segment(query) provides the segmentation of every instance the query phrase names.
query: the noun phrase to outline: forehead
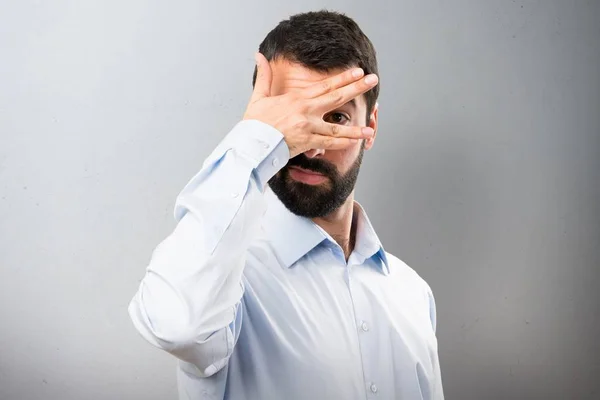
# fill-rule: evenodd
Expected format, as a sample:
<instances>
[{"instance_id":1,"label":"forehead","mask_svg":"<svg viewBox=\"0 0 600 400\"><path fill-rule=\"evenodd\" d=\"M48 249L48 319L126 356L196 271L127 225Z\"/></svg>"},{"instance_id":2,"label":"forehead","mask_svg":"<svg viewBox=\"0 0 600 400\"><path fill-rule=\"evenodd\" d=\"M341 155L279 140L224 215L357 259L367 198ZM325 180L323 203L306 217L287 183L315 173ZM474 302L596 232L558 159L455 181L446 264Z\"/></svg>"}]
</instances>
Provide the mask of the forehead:
<instances>
[{"instance_id":1,"label":"forehead","mask_svg":"<svg viewBox=\"0 0 600 400\"><path fill-rule=\"evenodd\" d=\"M317 71L306 67L300 64L291 62L282 58L280 58L270 62L273 77L271 89L271 95L279 95L294 91L300 90L320 81L334 76L344 71L342 68L332 70L327 72ZM364 96L360 95L357 99L357 105L366 107Z\"/></svg>"}]
</instances>

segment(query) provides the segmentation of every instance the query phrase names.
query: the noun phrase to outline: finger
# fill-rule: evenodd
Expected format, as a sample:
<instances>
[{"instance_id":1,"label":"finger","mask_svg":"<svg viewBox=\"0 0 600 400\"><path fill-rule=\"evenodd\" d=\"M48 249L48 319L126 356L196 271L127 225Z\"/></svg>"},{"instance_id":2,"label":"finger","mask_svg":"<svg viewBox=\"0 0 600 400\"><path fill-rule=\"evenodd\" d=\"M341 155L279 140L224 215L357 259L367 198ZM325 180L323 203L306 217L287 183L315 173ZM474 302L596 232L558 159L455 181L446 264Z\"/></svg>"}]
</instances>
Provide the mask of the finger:
<instances>
[{"instance_id":1,"label":"finger","mask_svg":"<svg viewBox=\"0 0 600 400\"><path fill-rule=\"evenodd\" d=\"M251 99L251 103L261 98L268 97L270 94L272 78L272 74L269 62L262 53L257 52L255 56L256 63L257 69L257 77L255 83L254 88Z\"/></svg>"},{"instance_id":2,"label":"finger","mask_svg":"<svg viewBox=\"0 0 600 400\"><path fill-rule=\"evenodd\" d=\"M363 78L352 83L336 89L328 93L325 93L318 97L310 100L311 104L322 112L328 112L343 106L351 100L365 93L378 84L378 77L374 74L370 74Z\"/></svg>"},{"instance_id":3,"label":"finger","mask_svg":"<svg viewBox=\"0 0 600 400\"><path fill-rule=\"evenodd\" d=\"M355 145L359 142L359 139L337 137L318 135L311 135L308 145L309 145L311 149L341 150Z\"/></svg>"},{"instance_id":4,"label":"finger","mask_svg":"<svg viewBox=\"0 0 600 400\"><path fill-rule=\"evenodd\" d=\"M336 137L358 139L369 139L373 137L374 133L373 128L369 127L351 126L347 126L319 121L311 126L311 132L318 135Z\"/></svg>"},{"instance_id":5,"label":"finger","mask_svg":"<svg viewBox=\"0 0 600 400\"><path fill-rule=\"evenodd\" d=\"M356 81L364 76L364 71L360 68L352 68L336 75L318 82L306 88L303 93L306 98L314 98L330 92L336 89L344 86Z\"/></svg>"}]
</instances>

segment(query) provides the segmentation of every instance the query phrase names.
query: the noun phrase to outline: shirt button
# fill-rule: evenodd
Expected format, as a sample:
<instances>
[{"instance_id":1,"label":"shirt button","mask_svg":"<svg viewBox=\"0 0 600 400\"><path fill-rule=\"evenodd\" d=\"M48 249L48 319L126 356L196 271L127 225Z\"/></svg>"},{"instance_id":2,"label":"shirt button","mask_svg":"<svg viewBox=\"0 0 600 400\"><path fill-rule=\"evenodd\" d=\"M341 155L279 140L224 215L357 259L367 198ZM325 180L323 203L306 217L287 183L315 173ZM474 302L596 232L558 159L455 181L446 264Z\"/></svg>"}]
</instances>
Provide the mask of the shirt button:
<instances>
[{"instance_id":1,"label":"shirt button","mask_svg":"<svg viewBox=\"0 0 600 400\"><path fill-rule=\"evenodd\" d=\"M369 329L368 324L364 321L362 321L361 326L362 331L367 332Z\"/></svg>"},{"instance_id":2,"label":"shirt button","mask_svg":"<svg viewBox=\"0 0 600 400\"><path fill-rule=\"evenodd\" d=\"M265 149L269 149L270 147L271 146L267 143L263 143Z\"/></svg>"},{"instance_id":3,"label":"shirt button","mask_svg":"<svg viewBox=\"0 0 600 400\"><path fill-rule=\"evenodd\" d=\"M272 165L275 167L277 167L279 165L279 161L278 158L274 158L272 161Z\"/></svg>"},{"instance_id":4,"label":"shirt button","mask_svg":"<svg viewBox=\"0 0 600 400\"><path fill-rule=\"evenodd\" d=\"M237 198L239 195L239 193L235 192L230 195L234 198Z\"/></svg>"},{"instance_id":5,"label":"shirt button","mask_svg":"<svg viewBox=\"0 0 600 400\"><path fill-rule=\"evenodd\" d=\"M372 393L377 393L378 389L376 385L374 383L370 385L370 389Z\"/></svg>"}]
</instances>

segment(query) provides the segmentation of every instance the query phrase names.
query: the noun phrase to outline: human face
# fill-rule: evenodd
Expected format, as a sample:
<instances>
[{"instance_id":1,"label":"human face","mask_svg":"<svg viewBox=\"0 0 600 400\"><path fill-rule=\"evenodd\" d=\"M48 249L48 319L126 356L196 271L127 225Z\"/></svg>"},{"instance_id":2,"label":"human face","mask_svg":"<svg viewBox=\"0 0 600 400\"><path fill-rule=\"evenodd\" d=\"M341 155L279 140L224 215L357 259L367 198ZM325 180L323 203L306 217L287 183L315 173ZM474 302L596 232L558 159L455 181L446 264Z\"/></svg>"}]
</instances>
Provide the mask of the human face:
<instances>
[{"instance_id":1,"label":"human face","mask_svg":"<svg viewBox=\"0 0 600 400\"><path fill-rule=\"evenodd\" d=\"M289 160L286 166L279 171L269 182L270 187L287 208L295 214L309 218L317 218L324 217L336 210L347 200L354 189L360 168L364 151L372 148L374 137L340 150L312 149ZM292 91L296 91L327 78L343 71L339 70L328 73L318 72L283 59L279 59L271 62L273 77L270 95L279 95ZM376 132L377 122L377 107L369 116L367 125L367 111L364 96L361 95L342 106L323 115L325 122L351 126L371 126Z\"/></svg>"}]
</instances>

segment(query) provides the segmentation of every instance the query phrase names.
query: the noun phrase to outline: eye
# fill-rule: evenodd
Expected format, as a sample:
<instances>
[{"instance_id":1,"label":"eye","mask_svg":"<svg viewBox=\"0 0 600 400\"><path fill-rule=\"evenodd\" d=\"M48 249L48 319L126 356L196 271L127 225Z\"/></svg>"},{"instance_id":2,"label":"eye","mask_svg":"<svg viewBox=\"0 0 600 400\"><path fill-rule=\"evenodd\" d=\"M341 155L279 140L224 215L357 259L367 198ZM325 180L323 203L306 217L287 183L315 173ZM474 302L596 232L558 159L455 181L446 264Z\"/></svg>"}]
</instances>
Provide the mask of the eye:
<instances>
[{"instance_id":1,"label":"eye","mask_svg":"<svg viewBox=\"0 0 600 400\"><path fill-rule=\"evenodd\" d=\"M342 113L338 112L334 112L325 117L325 121L330 123L339 124L343 124L349 121L350 119L348 116Z\"/></svg>"}]
</instances>

